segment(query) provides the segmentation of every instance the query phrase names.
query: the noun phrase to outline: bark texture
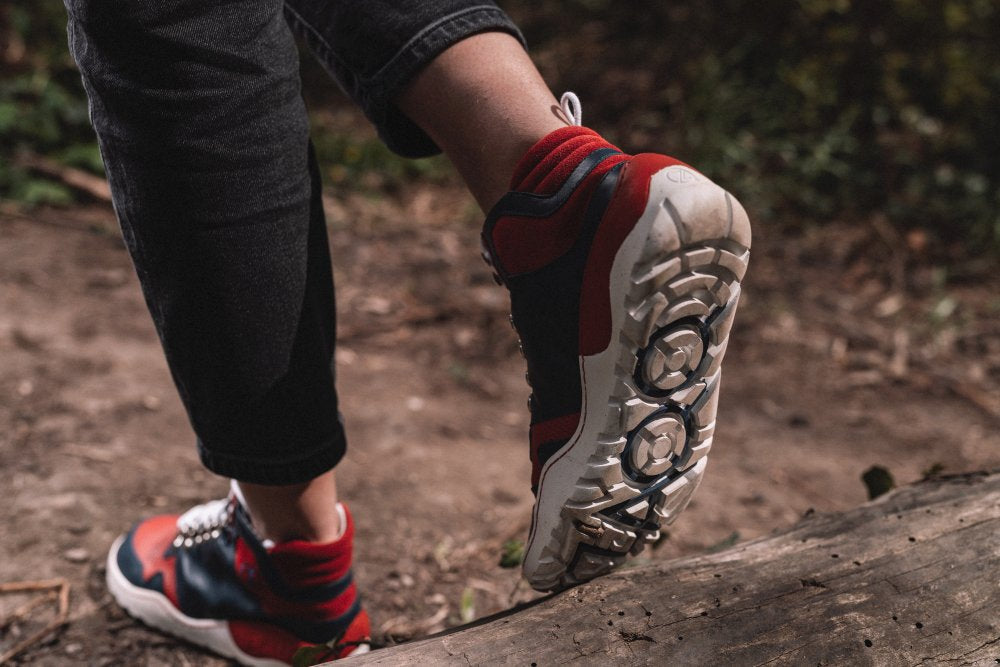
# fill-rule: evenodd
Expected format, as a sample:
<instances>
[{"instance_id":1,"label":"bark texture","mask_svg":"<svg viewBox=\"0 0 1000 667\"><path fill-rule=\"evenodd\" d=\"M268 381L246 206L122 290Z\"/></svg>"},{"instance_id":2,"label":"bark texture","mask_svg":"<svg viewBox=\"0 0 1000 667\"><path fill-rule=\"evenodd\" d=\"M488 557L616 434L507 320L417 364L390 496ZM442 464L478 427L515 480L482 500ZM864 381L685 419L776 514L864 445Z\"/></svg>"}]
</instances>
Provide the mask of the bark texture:
<instances>
[{"instance_id":1,"label":"bark texture","mask_svg":"<svg viewBox=\"0 0 1000 667\"><path fill-rule=\"evenodd\" d=\"M996 471L935 479L906 487L849 512L829 515L809 514L790 530L709 555L666 561L618 572L526 606L438 636L374 652L347 662L351 664L410 665L551 664L796 665L975 665L1000 664L1000 475Z\"/></svg>"}]
</instances>

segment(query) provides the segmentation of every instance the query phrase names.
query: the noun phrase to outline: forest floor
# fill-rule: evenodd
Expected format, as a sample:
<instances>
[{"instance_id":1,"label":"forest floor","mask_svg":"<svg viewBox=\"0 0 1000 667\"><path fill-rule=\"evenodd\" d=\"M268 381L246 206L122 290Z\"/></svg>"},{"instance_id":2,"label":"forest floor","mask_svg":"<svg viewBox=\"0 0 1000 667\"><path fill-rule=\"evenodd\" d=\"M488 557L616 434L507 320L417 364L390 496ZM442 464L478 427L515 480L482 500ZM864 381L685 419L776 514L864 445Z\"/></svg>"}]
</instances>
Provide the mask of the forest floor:
<instances>
[{"instance_id":1,"label":"forest floor","mask_svg":"<svg viewBox=\"0 0 1000 667\"><path fill-rule=\"evenodd\" d=\"M921 237L900 238L885 224L833 225L789 236L765 220L757 220L751 265L725 368L718 429L706 480L686 513L642 559L662 559L703 552L787 527L808 511L831 512L857 506L868 498L860 476L873 465L884 466L901 485L940 471L951 473L1000 466L1000 276L974 264L937 269L923 254ZM418 637L501 610L535 595L520 581L518 570L498 567L503 544L527 532L531 504L523 364L507 320L508 299L478 257L478 217L469 198L456 186L408 186L387 197L356 195L327 199L339 310L338 384L351 448L337 478L357 520L356 573L380 644ZM0 583L60 578L70 584L68 625L33 645L15 661L26 664L226 664L131 621L112 601L104 586L104 558L112 539L138 519L225 495L227 484L199 467L187 418L176 395L110 207L23 211L0 207L0 554ZM52 618L49 603L0 626L0 654ZM46 593L0 595L0 620L16 608Z\"/></svg>"}]
</instances>

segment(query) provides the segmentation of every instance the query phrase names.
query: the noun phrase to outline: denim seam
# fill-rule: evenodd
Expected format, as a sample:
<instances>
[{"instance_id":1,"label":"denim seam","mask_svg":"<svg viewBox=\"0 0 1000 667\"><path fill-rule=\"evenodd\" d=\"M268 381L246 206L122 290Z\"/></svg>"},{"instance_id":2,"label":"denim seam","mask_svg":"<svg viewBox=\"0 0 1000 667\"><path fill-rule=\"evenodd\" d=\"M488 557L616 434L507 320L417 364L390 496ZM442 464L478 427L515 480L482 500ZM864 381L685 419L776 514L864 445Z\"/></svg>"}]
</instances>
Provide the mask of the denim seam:
<instances>
[{"instance_id":1,"label":"denim seam","mask_svg":"<svg viewBox=\"0 0 1000 667\"><path fill-rule=\"evenodd\" d=\"M311 46L316 56L330 69L341 69L351 74L361 90L355 91L364 98L360 103L367 112L372 112L370 101L374 99L383 104L388 104L388 99L404 81L411 76L414 64L423 62L427 51L446 45L452 38L447 29L456 24L463 24L466 28L463 33L486 30L492 27L502 28L516 37L522 46L526 46L524 38L502 9L491 5L479 5L465 8L441 18L424 28L409 40L373 75L363 76L340 58L321 32L316 29L286 2L284 8L294 19L298 27L302 28L312 40ZM474 21L480 14L482 19L493 19L493 21ZM390 78L387 73L395 69L400 70ZM400 68L399 62L406 62L405 67Z\"/></svg>"},{"instance_id":2,"label":"denim seam","mask_svg":"<svg viewBox=\"0 0 1000 667\"><path fill-rule=\"evenodd\" d=\"M283 5L286 12L294 17L297 26L308 32L310 37L315 41L309 45L314 49L318 46L322 47L324 53L315 55L321 60L328 61L323 64L330 66L330 61L335 61L338 66L349 72L360 81L364 80L337 55L335 51L320 31L317 30L307 21L289 4L286 1Z\"/></svg>"},{"instance_id":3,"label":"denim seam","mask_svg":"<svg viewBox=\"0 0 1000 667\"><path fill-rule=\"evenodd\" d=\"M479 5L472 7L468 7L441 18L427 26L400 48L374 75L363 80L367 84L371 84L372 88L390 93L398 86L401 79L408 78L412 72L408 71L414 63L423 61L427 51L442 46L454 37L446 30L454 24L462 24L475 30L483 30L500 25L474 22L477 14L481 14L484 19L488 17L498 19L500 24L514 29L503 10L491 5ZM524 45L523 37L517 32L517 39ZM391 77L385 73L394 71L400 72ZM407 63L405 67L399 68L400 61ZM384 83L378 85L380 78ZM384 82L391 81L392 86Z\"/></svg>"}]
</instances>

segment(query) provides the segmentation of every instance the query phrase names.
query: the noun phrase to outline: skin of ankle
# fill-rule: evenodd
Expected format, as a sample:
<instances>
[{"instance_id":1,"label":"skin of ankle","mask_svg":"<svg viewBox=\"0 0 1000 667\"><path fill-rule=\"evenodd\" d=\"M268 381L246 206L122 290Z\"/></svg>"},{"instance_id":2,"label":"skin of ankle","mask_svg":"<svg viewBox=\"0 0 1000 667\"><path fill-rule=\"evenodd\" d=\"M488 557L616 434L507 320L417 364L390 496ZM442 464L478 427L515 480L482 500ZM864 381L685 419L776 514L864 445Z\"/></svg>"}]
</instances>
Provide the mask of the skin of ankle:
<instances>
[{"instance_id":1,"label":"skin of ankle","mask_svg":"<svg viewBox=\"0 0 1000 667\"><path fill-rule=\"evenodd\" d=\"M396 101L397 106L430 136L452 161L485 213L507 192L513 170L524 153L542 137L554 130L569 124L558 103L520 43L508 33L488 32L470 36L445 50L419 73Z\"/></svg>"},{"instance_id":2,"label":"skin of ankle","mask_svg":"<svg viewBox=\"0 0 1000 667\"><path fill-rule=\"evenodd\" d=\"M257 532L263 537L279 543L291 540L301 540L318 543L328 543L336 540L341 534L340 518L336 509L337 495L334 473L330 471L303 484L280 486L272 486L238 482Z\"/></svg>"}]
</instances>

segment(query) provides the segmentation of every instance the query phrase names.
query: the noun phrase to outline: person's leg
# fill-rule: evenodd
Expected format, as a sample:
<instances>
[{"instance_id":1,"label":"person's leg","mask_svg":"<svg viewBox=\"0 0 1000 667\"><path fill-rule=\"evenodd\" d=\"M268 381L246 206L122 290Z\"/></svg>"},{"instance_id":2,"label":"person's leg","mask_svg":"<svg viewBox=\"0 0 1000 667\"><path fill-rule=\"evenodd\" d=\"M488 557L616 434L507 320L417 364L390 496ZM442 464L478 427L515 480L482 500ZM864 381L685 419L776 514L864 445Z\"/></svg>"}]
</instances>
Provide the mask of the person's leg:
<instances>
[{"instance_id":1,"label":"person's leg","mask_svg":"<svg viewBox=\"0 0 1000 667\"><path fill-rule=\"evenodd\" d=\"M488 212L508 189L517 163L537 141L554 130L569 125L559 105L521 44L511 34L488 32L471 36L446 50L419 72L411 83L397 99L398 107L425 131L452 161L483 210Z\"/></svg>"},{"instance_id":2,"label":"person's leg","mask_svg":"<svg viewBox=\"0 0 1000 667\"><path fill-rule=\"evenodd\" d=\"M605 572L658 537L658 527L675 519L701 479L713 437L723 358L748 257L750 234L746 212L729 194L679 160L656 154L626 155L589 129L567 125L544 82L514 38L520 34L491 4L450 0L437 16L424 16L418 2L324 2L289 0L291 20L302 28L318 54L374 122L390 147L405 155L422 155L444 148L488 214L483 233L484 257L510 292L513 322L522 340L530 386L532 485L536 500L523 570L536 589L552 590ZM398 19L396 12L410 12L401 23L374 21L383 14Z\"/></svg>"},{"instance_id":3,"label":"person's leg","mask_svg":"<svg viewBox=\"0 0 1000 667\"><path fill-rule=\"evenodd\" d=\"M331 367L335 331L332 280L317 169L308 144L308 124L299 89L297 54L278 1L216 3L201 9L197 0L119 4L93 0L68 0L71 39L91 100L92 117L100 140L120 222L173 375L196 432L202 461L212 471L247 482L300 485L333 467L344 453L344 441ZM332 485L324 485L328 517L336 501ZM263 504L252 491L247 496L253 510L263 511ZM286 531L276 516L267 526L280 533Z\"/></svg>"},{"instance_id":4,"label":"person's leg","mask_svg":"<svg viewBox=\"0 0 1000 667\"><path fill-rule=\"evenodd\" d=\"M713 438L723 358L748 257L751 230L744 210L729 194L679 160L656 154L627 156L591 130L579 126L580 108L558 110L550 91L519 45L505 34L483 34L455 44L420 71L395 101L448 154L488 214L483 231L484 257L510 292L512 321L521 338L530 387L532 485L536 500L523 568L532 586L547 591L602 574L659 537L658 528L676 518L701 480Z\"/></svg>"},{"instance_id":5,"label":"person's leg","mask_svg":"<svg viewBox=\"0 0 1000 667\"><path fill-rule=\"evenodd\" d=\"M228 499L199 506L180 516L155 517L141 522L113 545L108 562L108 586L123 607L148 623L246 662L267 658L288 661L299 647L331 643L324 653L335 658L355 650L368 633L368 622L350 578L351 538L350 516L338 502L331 472L345 448L333 379L334 310L332 278L317 166L309 144L307 119L299 88L297 51L278 0L137 0L125 3L102 0L67 0L71 48L83 75L119 219L173 376L197 434L200 458L211 471L237 480Z\"/></svg>"},{"instance_id":6,"label":"person's leg","mask_svg":"<svg viewBox=\"0 0 1000 667\"><path fill-rule=\"evenodd\" d=\"M522 568L533 587L554 590L605 573L659 537L659 528L675 520L701 480L713 441L723 361L749 255L750 229L746 214L735 198L677 159L657 154L626 155L591 130L575 125L541 134L512 167L506 156L517 151L533 130L528 113L513 115L502 108L511 93L501 84L478 91L479 130L457 120L458 109L443 104L444 116L421 126L443 147L482 155L474 164L453 156L463 175L470 169L490 172L466 181L489 208L483 231L484 257L510 292L512 317L528 366L532 484L536 500ZM422 105L407 95L434 97L436 88L489 65L491 53L468 49L463 60L438 59L443 68L427 67L399 102L419 116ZM549 92L541 79L525 75L520 80L535 89L521 94L541 116L544 106L533 101ZM484 133L481 128L506 122L513 117L517 129L509 133ZM511 191L501 197L495 188L506 176ZM472 149L478 136L495 143ZM565 110L579 123L579 107Z\"/></svg>"}]
</instances>

